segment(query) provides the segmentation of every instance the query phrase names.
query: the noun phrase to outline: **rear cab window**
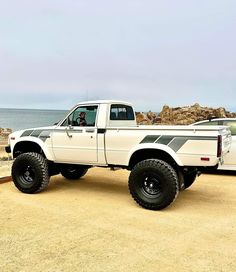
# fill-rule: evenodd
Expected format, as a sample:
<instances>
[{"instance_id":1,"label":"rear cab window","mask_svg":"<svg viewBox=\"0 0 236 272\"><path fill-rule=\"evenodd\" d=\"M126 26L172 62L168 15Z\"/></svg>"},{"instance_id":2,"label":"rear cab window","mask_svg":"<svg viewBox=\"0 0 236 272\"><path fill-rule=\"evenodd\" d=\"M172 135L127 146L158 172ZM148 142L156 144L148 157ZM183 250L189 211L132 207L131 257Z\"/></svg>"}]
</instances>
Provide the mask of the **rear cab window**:
<instances>
[{"instance_id":1,"label":"rear cab window","mask_svg":"<svg viewBox=\"0 0 236 272\"><path fill-rule=\"evenodd\" d=\"M132 107L127 105L121 105L115 104L117 105L111 105L110 114L110 120L117 120L122 121L120 120L126 121L124 120L133 121L135 120L134 112Z\"/></svg>"}]
</instances>

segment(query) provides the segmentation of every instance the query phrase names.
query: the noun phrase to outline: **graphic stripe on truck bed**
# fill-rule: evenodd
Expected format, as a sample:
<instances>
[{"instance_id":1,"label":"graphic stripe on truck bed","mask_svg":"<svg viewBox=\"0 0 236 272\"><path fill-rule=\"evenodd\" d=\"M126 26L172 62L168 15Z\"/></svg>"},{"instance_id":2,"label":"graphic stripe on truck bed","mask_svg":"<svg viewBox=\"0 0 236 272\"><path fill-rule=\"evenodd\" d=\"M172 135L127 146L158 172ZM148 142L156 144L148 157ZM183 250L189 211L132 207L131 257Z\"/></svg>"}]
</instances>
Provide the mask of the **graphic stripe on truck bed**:
<instances>
[{"instance_id":1,"label":"graphic stripe on truck bed","mask_svg":"<svg viewBox=\"0 0 236 272\"><path fill-rule=\"evenodd\" d=\"M147 143L152 143L163 144L168 146L173 150L176 152L189 140L201 140L215 140L218 138L214 136L210 137L209 135L208 137L202 136L177 136L161 135L163 136L157 135L147 135L140 143L140 144Z\"/></svg>"}]
</instances>

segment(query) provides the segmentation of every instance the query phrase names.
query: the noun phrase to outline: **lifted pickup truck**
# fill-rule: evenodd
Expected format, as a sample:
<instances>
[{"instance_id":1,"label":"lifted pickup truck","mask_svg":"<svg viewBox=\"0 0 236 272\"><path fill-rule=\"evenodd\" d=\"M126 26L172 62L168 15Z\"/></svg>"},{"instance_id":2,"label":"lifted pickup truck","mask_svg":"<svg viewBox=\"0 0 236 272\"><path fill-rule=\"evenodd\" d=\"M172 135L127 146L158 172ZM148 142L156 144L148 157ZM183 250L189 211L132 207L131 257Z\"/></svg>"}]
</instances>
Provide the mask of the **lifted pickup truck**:
<instances>
[{"instance_id":1,"label":"lifted pickup truck","mask_svg":"<svg viewBox=\"0 0 236 272\"><path fill-rule=\"evenodd\" d=\"M29 129L12 133L9 137L9 144L6 148L7 153L12 153L14 160L12 168L12 176L15 186L24 193L33 193L41 191L48 185L50 176L61 173L67 179L78 179L86 174L87 170L94 166L126 169L131 170L129 181L129 190L135 201L144 208L158 210L165 208L175 200L180 190L188 188L195 180L199 171L204 167L216 167L223 162L223 156L229 151L231 140L231 135L228 127L184 126L137 126L135 114L131 104L119 101L93 101L80 103L73 108L67 116L56 125L48 127Z\"/></svg>"}]
</instances>

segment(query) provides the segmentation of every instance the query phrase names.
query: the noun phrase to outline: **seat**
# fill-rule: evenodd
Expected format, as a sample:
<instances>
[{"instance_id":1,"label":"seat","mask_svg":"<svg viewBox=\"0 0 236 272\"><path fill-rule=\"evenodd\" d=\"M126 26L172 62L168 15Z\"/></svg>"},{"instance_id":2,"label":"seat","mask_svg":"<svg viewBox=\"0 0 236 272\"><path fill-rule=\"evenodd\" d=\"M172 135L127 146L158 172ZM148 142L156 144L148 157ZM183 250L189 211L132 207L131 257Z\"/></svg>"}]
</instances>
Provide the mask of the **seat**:
<instances>
[{"instance_id":1,"label":"seat","mask_svg":"<svg viewBox=\"0 0 236 272\"><path fill-rule=\"evenodd\" d=\"M110 120L116 120L117 118L116 113L112 112L110 114Z\"/></svg>"},{"instance_id":2,"label":"seat","mask_svg":"<svg viewBox=\"0 0 236 272\"><path fill-rule=\"evenodd\" d=\"M118 119L121 120L126 120L127 119L126 114L126 112L119 112L118 115Z\"/></svg>"}]
</instances>

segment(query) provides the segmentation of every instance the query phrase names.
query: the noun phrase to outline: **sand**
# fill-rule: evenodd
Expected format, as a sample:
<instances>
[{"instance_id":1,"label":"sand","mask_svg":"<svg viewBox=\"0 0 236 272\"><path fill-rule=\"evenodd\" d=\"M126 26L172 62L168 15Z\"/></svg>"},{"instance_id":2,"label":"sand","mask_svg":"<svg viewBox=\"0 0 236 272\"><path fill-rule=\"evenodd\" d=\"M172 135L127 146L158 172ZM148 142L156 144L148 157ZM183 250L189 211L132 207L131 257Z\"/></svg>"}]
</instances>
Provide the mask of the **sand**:
<instances>
[{"instance_id":1,"label":"sand","mask_svg":"<svg viewBox=\"0 0 236 272\"><path fill-rule=\"evenodd\" d=\"M167 209L160 211L151 211L141 208L134 202L129 194L127 186L128 171L121 170L113 172L106 169L93 168L88 173L82 180L68 181L59 175L52 178L47 190L38 194L30 195L20 193L11 182L0 184L0 271L71 271L182 271L215 271L236 271L236 176L208 175L202 175L192 187L181 193L176 201Z\"/></svg>"},{"instance_id":2,"label":"sand","mask_svg":"<svg viewBox=\"0 0 236 272\"><path fill-rule=\"evenodd\" d=\"M6 142L5 145L4 144L4 142L0 142L1 143L0 148L0 180L2 177L9 176L10 176L11 170L12 161L5 161L8 159L8 155L5 151L5 148L3 147L8 144Z\"/></svg>"}]
</instances>

